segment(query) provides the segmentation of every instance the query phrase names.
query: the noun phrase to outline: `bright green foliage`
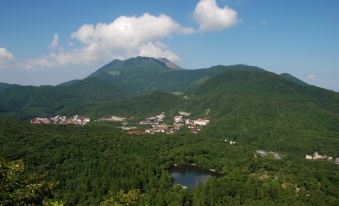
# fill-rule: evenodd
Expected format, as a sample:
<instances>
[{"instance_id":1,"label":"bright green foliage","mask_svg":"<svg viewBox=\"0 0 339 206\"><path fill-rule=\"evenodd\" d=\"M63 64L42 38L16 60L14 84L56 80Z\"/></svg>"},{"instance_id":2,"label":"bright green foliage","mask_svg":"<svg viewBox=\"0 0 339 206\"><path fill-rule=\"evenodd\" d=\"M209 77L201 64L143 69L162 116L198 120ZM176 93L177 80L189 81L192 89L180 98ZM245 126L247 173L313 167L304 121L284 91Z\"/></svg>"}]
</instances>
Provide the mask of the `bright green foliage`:
<instances>
[{"instance_id":1,"label":"bright green foliage","mask_svg":"<svg viewBox=\"0 0 339 206\"><path fill-rule=\"evenodd\" d=\"M23 161L19 160L18 161L6 162L2 160L0 162L0 205L37 205L41 205L48 198L50 198L54 190L55 190L56 184L51 182L46 181L43 177L39 176L24 176L24 166Z\"/></svg>"},{"instance_id":2,"label":"bright green foliage","mask_svg":"<svg viewBox=\"0 0 339 206\"><path fill-rule=\"evenodd\" d=\"M55 201L47 200L43 202L43 205L46 206L64 206L64 202L60 201Z\"/></svg>"},{"instance_id":3,"label":"bright green foliage","mask_svg":"<svg viewBox=\"0 0 339 206\"><path fill-rule=\"evenodd\" d=\"M239 138L236 145L230 146L221 139L215 137L211 131L207 130L197 135L186 133L174 135L130 136L109 124L95 124L82 127L49 125L32 125L28 123L8 120L0 120L0 156L10 160L17 159L24 159L28 166L28 172L36 171L45 174L49 181L59 181L59 190L55 192L55 198L62 201L67 205L99 205L105 197L114 197L120 190L127 191L137 188L144 194L138 201L137 205L259 205L266 204L287 205L337 205L339 200L339 167L331 161L308 161L304 159L304 152L315 144L304 138L292 143L279 140L279 145L273 144L269 136L258 140L251 140L252 136L243 134ZM183 164L194 163L205 169L213 168L224 173L223 177L213 178L193 191L184 189L180 186L173 184L171 175L165 170L174 163ZM259 145L256 141L260 142L260 146L284 154L284 160L273 160L269 158L255 158L254 154ZM324 144L332 138L317 139L317 144L323 145L324 149L331 149L330 145ZM333 136L333 149L337 148L338 140ZM227 135L232 136L230 130ZM107 195L110 190L112 195Z\"/></svg>"},{"instance_id":4,"label":"bright green foliage","mask_svg":"<svg viewBox=\"0 0 339 206\"><path fill-rule=\"evenodd\" d=\"M142 196L142 194L140 190L136 189L132 189L125 193L121 190L116 194L114 194L111 192L110 191L107 197L106 197L104 201L100 203L100 206L130 206L137 205L138 201Z\"/></svg>"}]
</instances>

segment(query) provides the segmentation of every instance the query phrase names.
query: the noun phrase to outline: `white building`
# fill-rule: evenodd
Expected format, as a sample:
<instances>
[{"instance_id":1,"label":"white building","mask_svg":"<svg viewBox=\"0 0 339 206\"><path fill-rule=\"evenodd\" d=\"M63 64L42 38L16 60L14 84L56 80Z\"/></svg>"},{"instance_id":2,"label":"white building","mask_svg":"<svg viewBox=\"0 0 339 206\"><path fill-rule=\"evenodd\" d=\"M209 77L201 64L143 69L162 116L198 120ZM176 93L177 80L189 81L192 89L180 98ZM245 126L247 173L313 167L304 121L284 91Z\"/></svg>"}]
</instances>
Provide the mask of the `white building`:
<instances>
[{"instance_id":1,"label":"white building","mask_svg":"<svg viewBox=\"0 0 339 206\"><path fill-rule=\"evenodd\" d=\"M187 117L191 115L192 114L187 112L181 111L178 113L183 116L187 116Z\"/></svg>"},{"instance_id":2,"label":"white building","mask_svg":"<svg viewBox=\"0 0 339 206\"><path fill-rule=\"evenodd\" d=\"M267 155L267 152L263 150L257 150L256 152L259 156L264 157Z\"/></svg>"},{"instance_id":3,"label":"white building","mask_svg":"<svg viewBox=\"0 0 339 206\"><path fill-rule=\"evenodd\" d=\"M327 157L327 155L321 155L317 152L315 152L313 156L314 161L315 160L320 160L328 158Z\"/></svg>"},{"instance_id":4,"label":"white building","mask_svg":"<svg viewBox=\"0 0 339 206\"><path fill-rule=\"evenodd\" d=\"M175 122L178 123L182 122L183 120L183 116L179 115L180 116L175 116L174 119Z\"/></svg>"},{"instance_id":5,"label":"white building","mask_svg":"<svg viewBox=\"0 0 339 206\"><path fill-rule=\"evenodd\" d=\"M121 122L126 120L126 118L125 117L115 116L114 115L108 118L103 118L99 119L102 121L106 121Z\"/></svg>"},{"instance_id":6,"label":"white building","mask_svg":"<svg viewBox=\"0 0 339 206\"><path fill-rule=\"evenodd\" d=\"M194 125L205 126L209 123L209 120L205 119L198 119L193 121Z\"/></svg>"},{"instance_id":7,"label":"white building","mask_svg":"<svg viewBox=\"0 0 339 206\"><path fill-rule=\"evenodd\" d=\"M229 141L230 146L231 145L236 144L236 141Z\"/></svg>"},{"instance_id":8,"label":"white building","mask_svg":"<svg viewBox=\"0 0 339 206\"><path fill-rule=\"evenodd\" d=\"M314 159L313 158L313 156L311 155L306 154L305 159L310 160Z\"/></svg>"}]
</instances>

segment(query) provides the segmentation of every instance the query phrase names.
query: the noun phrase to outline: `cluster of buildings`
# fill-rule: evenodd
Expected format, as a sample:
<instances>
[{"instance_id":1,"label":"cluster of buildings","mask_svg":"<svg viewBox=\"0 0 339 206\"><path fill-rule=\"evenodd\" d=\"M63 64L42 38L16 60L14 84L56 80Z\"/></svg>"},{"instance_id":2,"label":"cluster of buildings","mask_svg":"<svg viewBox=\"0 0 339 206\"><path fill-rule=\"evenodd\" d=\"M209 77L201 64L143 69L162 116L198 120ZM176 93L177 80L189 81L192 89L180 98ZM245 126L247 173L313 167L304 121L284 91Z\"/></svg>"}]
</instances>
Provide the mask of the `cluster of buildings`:
<instances>
[{"instance_id":1,"label":"cluster of buildings","mask_svg":"<svg viewBox=\"0 0 339 206\"><path fill-rule=\"evenodd\" d=\"M90 122L90 118L84 116L78 115L76 115L72 117L66 118L68 117L64 116L56 115L58 116L44 118L36 117L38 118L33 118L30 122L33 124L60 124L58 125L66 124L83 125L81 126L85 125Z\"/></svg>"},{"instance_id":2,"label":"cluster of buildings","mask_svg":"<svg viewBox=\"0 0 339 206\"><path fill-rule=\"evenodd\" d=\"M187 119L186 118L185 123L190 130L191 128L191 132L196 134L197 133L199 132L201 127L204 126L206 126L209 122L209 120L208 119L204 119L198 118L200 119L194 120Z\"/></svg>"},{"instance_id":3,"label":"cluster of buildings","mask_svg":"<svg viewBox=\"0 0 339 206\"><path fill-rule=\"evenodd\" d=\"M146 118L138 123L128 123L128 118L114 115L109 117L104 117L95 121L99 121L122 122L121 130L126 130L128 134L138 135L149 134L161 133L170 134L174 134L179 131L183 127L185 126L192 131L191 132L195 134L199 132L202 126L206 126L210 120L201 118L193 120L189 119L190 113L181 111L183 112L178 112L178 115L174 116L173 120L173 124L169 124L163 123L167 115L163 112L158 115ZM85 125L90 122L90 118L84 116L78 115L71 117L56 115L58 116L43 118L38 117L31 120L31 124L66 124ZM148 127L148 128L140 130L135 126L130 125L137 124L142 125Z\"/></svg>"},{"instance_id":4,"label":"cluster of buildings","mask_svg":"<svg viewBox=\"0 0 339 206\"><path fill-rule=\"evenodd\" d=\"M166 116L164 112L161 113L161 114L151 117L146 118L146 119L139 122L139 124L144 125L159 125L161 121L162 122L166 117Z\"/></svg>"},{"instance_id":5,"label":"cluster of buildings","mask_svg":"<svg viewBox=\"0 0 339 206\"><path fill-rule=\"evenodd\" d=\"M169 127L170 126L165 124L162 124L158 125L152 125L152 127L148 129L145 130L145 133L150 134L158 133L175 134L175 133L174 129Z\"/></svg>"},{"instance_id":6,"label":"cluster of buildings","mask_svg":"<svg viewBox=\"0 0 339 206\"><path fill-rule=\"evenodd\" d=\"M283 157L279 154L275 152L269 151L268 152L264 150L257 150L255 156L264 157L270 157L276 160L281 160Z\"/></svg>"},{"instance_id":7,"label":"cluster of buildings","mask_svg":"<svg viewBox=\"0 0 339 206\"><path fill-rule=\"evenodd\" d=\"M166 114L163 112L160 114L152 117L148 117L138 123L141 125L150 125L151 127L144 130L145 134L152 134L159 133L174 134L178 131L184 126L187 126L192 132L193 133L197 133L201 130L199 129L203 126L206 126L209 122L209 120L200 118L195 120L191 120L188 118L191 114L190 113L181 111L182 112L178 112L178 115L174 116L173 123L174 124L170 125L163 123L164 119L166 118ZM138 134L142 134L137 130L135 131L129 131L129 133L137 132Z\"/></svg>"},{"instance_id":8,"label":"cluster of buildings","mask_svg":"<svg viewBox=\"0 0 339 206\"><path fill-rule=\"evenodd\" d=\"M307 154L305 155L305 159L310 160L327 160L331 161L335 160L333 161L337 164L339 164L339 159L338 157L334 159L332 156L323 155L319 154L317 151L312 154L314 155Z\"/></svg>"},{"instance_id":9,"label":"cluster of buildings","mask_svg":"<svg viewBox=\"0 0 339 206\"><path fill-rule=\"evenodd\" d=\"M180 130L182 126L186 125L191 131L191 132L196 134L197 133L199 132L201 127L204 126L206 126L210 121L207 119L203 119L201 118L194 120L189 119L190 113L184 112L179 112L179 115L174 117L173 127L177 130Z\"/></svg>"},{"instance_id":10,"label":"cluster of buildings","mask_svg":"<svg viewBox=\"0 0 339 206\"><path fill-rule=\"evenodd\" d=\"M101 118L96 121L104 121L119 122L123 122L127 120L127 118L118 116L114 116L114 115L110 117L102 118Z\"/></svg>"}]
</instances>

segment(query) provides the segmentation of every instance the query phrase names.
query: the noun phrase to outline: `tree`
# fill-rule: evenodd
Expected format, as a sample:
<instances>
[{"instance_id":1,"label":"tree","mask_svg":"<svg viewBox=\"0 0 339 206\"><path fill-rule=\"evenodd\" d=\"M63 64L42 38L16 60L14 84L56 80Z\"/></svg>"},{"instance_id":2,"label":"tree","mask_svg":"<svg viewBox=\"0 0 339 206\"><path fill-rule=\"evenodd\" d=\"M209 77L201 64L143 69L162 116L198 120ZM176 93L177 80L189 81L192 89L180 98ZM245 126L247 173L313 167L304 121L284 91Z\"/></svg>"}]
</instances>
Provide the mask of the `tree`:
<instances>
[{"instance_id":1,"label":"tree","mask_svg":"<svg viewBox=\"0 0 339 206\"><path fill-rule=\"evenodd\" d=\"M116 194L114 194L111 192L110 191L108 195L104 200L104 201L100 203L100 206L131 206L136 205L138 201L143 195L139 189L132 189L125 193L121 190Z\"/></svg>"},{"instance_id":2,"label":"tree","mask_svg":"<svg viewBox=\"0 0 339 206\"><path fill-rule=\"evenodd\" d=\"M27 177L24 174L24 164L22 160L7 162L0 159L0 205L43 205L46 200L51 197L56 187L56 183L46 181L42 176L34 175Z\"/></svg>"}]
</instances>

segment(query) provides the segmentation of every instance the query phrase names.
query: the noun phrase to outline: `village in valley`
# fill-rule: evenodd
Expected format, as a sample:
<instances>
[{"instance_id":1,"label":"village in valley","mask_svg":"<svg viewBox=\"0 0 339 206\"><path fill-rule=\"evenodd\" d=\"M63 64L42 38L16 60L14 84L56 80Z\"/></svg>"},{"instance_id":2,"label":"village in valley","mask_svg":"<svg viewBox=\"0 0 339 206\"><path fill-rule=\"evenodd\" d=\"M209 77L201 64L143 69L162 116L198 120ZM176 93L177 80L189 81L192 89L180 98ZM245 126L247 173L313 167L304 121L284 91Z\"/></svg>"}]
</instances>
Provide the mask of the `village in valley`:
<instances>
[{"instance_id":1,"label":"village in valley","mask_svg":"<svg viewBox=\"0 0 339 206\"><path fill-rule=\"evenodd\" d=\"M177 115L173 117L173 121L172 124L167 124L163 122L167 117L165 113L163 112L159 115L148 117L144 119L137 123L128 123L128 118L116 116L112 116L108 118L102 118L97 121L104 121L121 122L122 124L121 129L127 131L128 134L135 135L154 134L156 133L175 134L184 127L187 127L192 133L197 134L201 129L201 127L206 126L210 120L206 119L200 118L193 120L189 119L190 113L181 111ZM138 125L146 128L144 129L138 129Z\"/></svg>"},{"instance_id":2,"label":"village in valley","mask_svg":"<svg viewBox=\"0 0 339 206\"><path fill-rule=\"evenodd\" d=\"M207 125L211 121L207 119L200 118L193 120L189 118L191 114L187 112L181 111L175 116L174 116L172 124L167 124L163 122L167 116L164 112L156 116L148 117L141 121L136 123L132 123L128 122L129 118L117 116L113 116L101 118L97 120L98 122L102 121L119 122L123 125L118 128L127 131L128 134L135 135L139 135L160 133L171 134L175 134L184 127L188 128L193 134L197 134L201 129L202 127ZM73 116L68 118L65 116L56 115L58 116L44 118L38 117L31 120L31 124L60 124L58 125L71 124L79 125L83 126L90 122L90 118L84 116L78 115ZM145 129L140 129L140 126L144 128Z\"/></svg>"},{"instance_id":3,"label":"village in valley","mask_svg":"<svg viewBox=\"0 0 339 206\"><path fill-rule=\"evenodd\" d=\"M30 122L33 124L52 124L63 125L70 124L79 125L83 126L90 122L90 118L83 116L79 115L75 115L72 117L66 118L68 117L64 116L57 115L53 117L41 118L42 117L33 118Z\"/></svg>"}]
</instances>

